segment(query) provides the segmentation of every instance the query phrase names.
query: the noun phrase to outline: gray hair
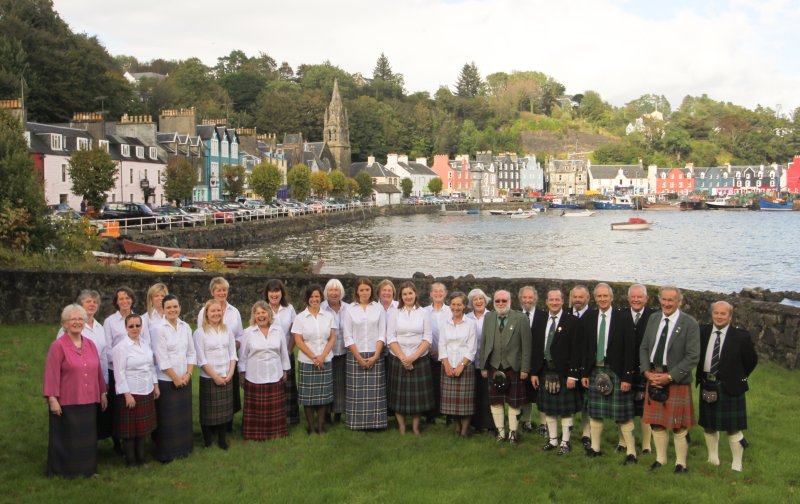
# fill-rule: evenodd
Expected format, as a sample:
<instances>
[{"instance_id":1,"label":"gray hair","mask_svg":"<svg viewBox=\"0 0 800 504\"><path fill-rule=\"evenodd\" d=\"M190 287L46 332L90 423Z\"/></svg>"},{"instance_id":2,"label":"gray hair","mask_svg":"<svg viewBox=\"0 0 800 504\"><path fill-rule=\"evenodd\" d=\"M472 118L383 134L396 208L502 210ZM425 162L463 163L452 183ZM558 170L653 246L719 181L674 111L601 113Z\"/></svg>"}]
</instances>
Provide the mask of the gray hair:
<instances>
[{"instance_id":1,"label":"gray hair","mask_svg":"<svg viewBox=\"0 0 800 504\"><path fill-rule=\"evenodd\" d=\"M711 302L710 307L711 311L713 311L717 305L722 305L727 306L728 310L732 316L733 310L733 305L730 303L724 300L717 300L719 301Z\"/></svg>"},{"instance_id":2,"label":"gray hair","mask_svg":"<svg viewBox=\"0 0 800 504\"><path fill-rule=\"evenodd\" d=\"M613 290L609 284L604 282L599 282L594 288L594 292L593 290L594 295L596 295L599 288L606 288L609 292L611 296L611 297L613 301L614 295L614 294Z\"/></svg>"},{"instance_id":3,"label":"gray hair","mask_svg":"<svg viewBox=\"0 0 800 504\"><path fill-rule=\"evenodd\" d=\"M100 295L98 291L89 289L85 289L80 292L77 298L77 304L81 305L87 298L91 298L100 303Z\"/></svg>"},{"instance_id":4,"label":"gray hair","mask_svg":"<svg viewBox=\"0 0 800 504\"><path fill-rule=\"evenodd\" d=\"M532 286L528 285L521 287L518 292L518 298L521 298L522 294L526 291L528 290L532 291L534 298L534 302L535 304L538 300L538 293L536 289Z\"/></svg>"},{"instance_id":5,"label":"gray hair","mask_svg":"<svg viewBox=\"0 0 800 504\"><path fill-rule=\"evenodd\" d=\"M677 286L671 285L664 285L659 288L658 293L659 298L661 297L664 292L670 290L676 292L678 299L679 302L683 300L683 295L681 291Z\"/></svg>"},{"instance_id":6,"label":"gray hair","mask_svg":"<svg viewBox=\"0 0 800 504\"><path fill-rule=\"evenodd\" d=\"M61 316L61 322L63 323L67 321L71 317L73 313L79 313L85 323L87 319L87 314L85 310L81 305L77 304L70 304L65 307L62 311Z\"/></svg>"},{"instance_id":7,"label":"gray hair","mask_svg":"<svg viewBox=\"0 0 800 504\"><path fill-rule=\"evenodd\" d=\"M646 297L648 297L648 292L646 286L640 283L636 283L638 284L634 284L630 285L627 291L628 296L630 296L633 290L636 289L641 289Z\"/></svg>"},{"instance_id":8,"label":"gray hair","mask_svg":"<svg viewBox=\"0 0 800 504\"><path fill-rule=\"evenodd\" d=\"M589 290L587 286L582 284L576 284L570 291L570 297L574 291L581 289L584 290L589 294L590 291Z\"/></svg>"},{"instance_id":9,"label":"gray hair","mask_svg":"<svg viewBox=\"0 0 800 504\"><path fill-rule=\"evenodd\" d=\"M482 289L478 288L473 288L475 289L470 290L467 296L469 303L469 307L472 308L472 299L478 296L482 297L487 305L491 302L488 297Z\"/></svg>"},{"instance_id":10,"label":"gray hair","mask_svg":"<svg viewBox=\"0 0 800 504\"><path fill-rule=\"evenodd\" d=\"M345 296L345 289L341 281L335 278L331 278L326 284L323 291L323 296L326 301L327 299L327 292L329 289L336 288L340 291L340 299L344 300Z\"/></svg>"}]
</instances>

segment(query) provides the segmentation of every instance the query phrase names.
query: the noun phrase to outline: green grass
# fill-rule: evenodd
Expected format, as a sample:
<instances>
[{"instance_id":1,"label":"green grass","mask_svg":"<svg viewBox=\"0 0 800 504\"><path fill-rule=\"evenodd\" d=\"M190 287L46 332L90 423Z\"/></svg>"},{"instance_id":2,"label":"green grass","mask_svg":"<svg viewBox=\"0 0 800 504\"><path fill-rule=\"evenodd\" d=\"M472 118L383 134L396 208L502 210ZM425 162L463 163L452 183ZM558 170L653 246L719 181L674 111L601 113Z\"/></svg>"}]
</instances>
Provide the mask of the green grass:
<instances>
[{"instance_id":1,"label":"green grass","mask_svg":"<svg viewBox=\"0 0 800 504\"><path fill-rule=\"evenodd\" d=\"M732 473L726 435L720 442L721 467L708 466L701 428L694 427L688 462L690 473L684 477L670 473L675 457L671 452L669 465L653 475L645 471L655 456L642 456L638 466L621 466L622 456L611 452L618 432L607 422L604 443L606 454L600 459L586 459L578 448L565 458L541 452L542 439L531 435L524 436L519 446L498 445L484 434L463 441L442 424L427 428L421 437L400 436L395 429L380 433L352 432L337 424L323 436L307 436L302 427L293 428L288 438L270 442L243 442L238 415L230 450L203 449L197 425L195 451L190 457L165 465L151 461L141 469L129 469L111 450L110 441L101 441L98 477L67 481L44 478L47 444L47 407L40 393L45 355L57 328L51 325L0 326L0 430L0 500L7 502L126 502L150 499L201 502L235 501L300 502L572 502L645 502L649 503L710 502L797 502L800 474L798 430L800 375L769 364L761 364L753 374L748 397L751 429L746 434L752 446L745 453L743 474Z\"/></svg>"}]
</instances>

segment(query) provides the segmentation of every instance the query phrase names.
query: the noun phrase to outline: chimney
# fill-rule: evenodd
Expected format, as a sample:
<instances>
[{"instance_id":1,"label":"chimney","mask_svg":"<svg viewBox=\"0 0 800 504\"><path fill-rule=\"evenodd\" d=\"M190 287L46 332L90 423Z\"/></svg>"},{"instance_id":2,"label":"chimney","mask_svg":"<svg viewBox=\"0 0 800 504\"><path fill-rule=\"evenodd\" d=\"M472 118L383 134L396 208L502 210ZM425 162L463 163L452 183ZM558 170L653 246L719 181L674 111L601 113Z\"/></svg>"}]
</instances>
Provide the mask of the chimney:
<instances>
[{"instance_id":1,"label":"chimney","mask_svg":"<svg viewBox=\"0 0 800 504\"><path fill-rule=\"evenodd\" d=\"M392 153L388 154L387 153L387 158L386 165L388 166L392 166L398 163L398 154Z\"/></svg>"},{"instance_id":2,"label":"chimney","mask_svg":"<svg viewBox=\"0 0 800 504\"><path fill-rule=\"evenodd\" d=\"M19 120L22 126L23 130L26 130L26 126L27 118L23 100L21 97L20 99L8 100L0 100L0 108L5 110L11 114L11 115Z\"/></svg>"},{"instance_id":3,"label":"chimney","mask_svg":"<svg viewBox=\"0 0 800 504\"><path fill-rule=\"evenodd\" d=\"M417 157L415 161L416 163L421 164L427 166L427 158L425 157Z\"/></svg>"},{"instance_id":4,"label":"chimney","mask_svg":"<svg viewBox=\"0 0 800 504\"><path fill-rule=\"evenodd\" d=\"M105 124L104 117L102 112L75 112L70 123L71 128L86 130L94 139L99 140L106 138L105 131Z\"/></svg>"},{"instance_id":5,"label":"chimney","mask_svg":"<svg viewBox=\"0 0 800 504\"><path fill-rule=\"evenodd\" d=\"M165 132L176 132L183 135L196 136L195 108L170 109L162 110L159 115L158 122L158 131Z\"/></svg>"},{"instance_id":6,"label":"chimney","mask_svg":"<svg viewBox=\"0 0 800 504\"><path fill-rule=\"evenodd\" d=\"M375 157L371 155L369 156L368 157L367 166L372 166L375 162Z\"/></svg>"}]
</instances>

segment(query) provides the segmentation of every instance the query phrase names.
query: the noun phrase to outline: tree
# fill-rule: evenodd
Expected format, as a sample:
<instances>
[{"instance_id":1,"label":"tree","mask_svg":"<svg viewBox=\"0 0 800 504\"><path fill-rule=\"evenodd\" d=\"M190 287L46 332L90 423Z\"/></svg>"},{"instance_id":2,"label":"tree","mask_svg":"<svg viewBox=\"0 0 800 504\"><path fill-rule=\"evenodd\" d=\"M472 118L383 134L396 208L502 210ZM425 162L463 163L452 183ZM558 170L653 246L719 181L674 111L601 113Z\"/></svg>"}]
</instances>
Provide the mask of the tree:
<instances>
[{"instance_id":1,"label":"tree","mask_svg":"<svg viewBox=\"0 0 800 504\"><path fill-rule=\"evenodd\" d=\"M309 178L310 186L316 197L320 199L326 198L327 194L333 187L330 178L326 172L318 171L311 174Z\"/></svg>"},{"instance_id":2,"label":"tree","mask_svg":"<svg viewBox=\"0 0 800 504\"><path fill-rule=\"evenodd\" d=\"M404 198L408 198L413 190L413 182L410 178L406 177L401 180L401 187L402 193Z\"/></svg>"},{"instance_id":3,"label":"tree","mask_svg":"<svg viewBox=\"0 0 800 504\"><path fill-rule=\"evenodd\" d=\"M262 162L254 167L249 178L249 185L252 190L265 201L268 202L275 198L276 194L282 183L282 174L280 168L272 163Z\"/></svg>"},{"instance_id":4,"label":"tree","mask_svg":"<svg viewBox=\"0 0 800 504\"><path fill-rule=\"evenodd\" d=\"M362 171L355 175L355 180L359 186L358 193L361 198L366 198L371 197L372 191L372 179L368 173Z\"/></svg>"},{"instance_id":5,"label":"tree","mask_svg":"<svg viewBox=\"0 0 800 504\"><path fill-rule=\"evenodd\" d=\"M234 201L243 194L246 180L246 171L243 165L223 165L221 172L221 177L223 184L223 190L226 191L230 200Z\"/></svg>"},{"instance_id":6,"label":"tree","mask_svg":"<svg viewBox=\"0 0 800 504\"><path fill-rule=\"evenodd\" d=\"M350 197L354 197L360 193L360 186L358 182L352 177L348 177L347 180L348 186L347 190Z\"/></svg>"},{"instance_id":7,"label":"tree","mask_svg":"<svg viewBox=\"0 0 800 504\"><path fill-rule=\"evenodd\" d=\"M374 93L374 97L379 100L385 97L401 98L403 92L403 78L402 74L397 74L392 71L389 61L385 54L381 53L373 70L373 78L370 86Z\"/></svg>"},{"instance_id":8,"label":"tree","mask_svg":"<svg viewBox=\"0 0 800 504\"><path fill-rule=\"evenodd\" d=\"M300 201L307 199L310 193L310 177L311 173L309 168L302 164L295 164L289 171L287 175L287 182L293 197Z\"/></svg>"},{"instance_id":9,"label":"tree","mask_svg":"<svg viewBox=\"0 0 800 504\"><path fill-rule=\"evenodd\" d=\"M477 67L474 62L472 62L463 66L456 84L456 93L459 97L466 98L472 98L481 94L483 84Z\"/></svg>"},{"instance_id":10,"label":"tree","mask_svg":"<svg viewBox=\"0 0 800 504\"><path fill-rule=\"evenodd\" d=\"M166 199L173 202L178 206L183 202L191 198L196 181L197 176L194 169L189 161L184 157L175 157L169 161L166 167L165 177L164 192Z\"/></svg>"},{"instance_id":11,"label":"tree","mask_svg":"<svg viewBox=\"0 0 800 504\"><path fill-rule=\"evenodd\" d=\"M346 195L349 189L348 184L348 179L341 171L337 170L333 170L329 176L331 184L331 193L336 197L342 197Z\"/></svg>"},{"instance_id":12,"label":"tree","mask_svg":"<svg viewBox=\"0 0 800 504\"><path fill-rule=\"evenodd\" d=\"M117 167L106 151L97 145L90 150L82 149L74 151L69 161L69 174L72 181L72 192L77 195L81 195L88 201L88 206L97 211L101 208L107 197L106 193L114 187L117 174Z\"/></svg>"},{"instance_id":13,"label":"tree","mask_svg":"<svg viewBox=\"0 0 800 504\"><path fill-rule=\"evenodd\" d=\"M428 190L437 195L442 191L443 185L441 178L432 178L428 184Z\"/></svg>"}]
</instances>

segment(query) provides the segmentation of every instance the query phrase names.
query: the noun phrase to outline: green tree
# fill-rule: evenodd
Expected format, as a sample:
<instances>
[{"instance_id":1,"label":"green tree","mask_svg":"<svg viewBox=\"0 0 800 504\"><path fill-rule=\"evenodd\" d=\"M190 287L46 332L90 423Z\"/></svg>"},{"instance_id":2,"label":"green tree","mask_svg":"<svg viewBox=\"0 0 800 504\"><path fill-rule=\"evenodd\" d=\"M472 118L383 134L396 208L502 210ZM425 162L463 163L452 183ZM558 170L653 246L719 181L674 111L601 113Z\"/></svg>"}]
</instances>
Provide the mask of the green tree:
<instances>
[{"instance_id":1,"label":"green tree","mask_svg":"<svg viewBox=\"0 0 800 504\"><path fill-rule=\"evenodd\" d=\"M434 195L438 195L442 191L443 185L441 178L438 177L431 180L428 184L428 190L432 192Z\"/></svg>"},{"instance_id":2,"label":"green tree","mask_svg":"<svg viewBox=\"0 0 800 504\"><path fill-rule=\"evenodd\" d=\"M360 193L360 186L358 182L352 177L347 178L348 185L347 192L349 197L354 197Z\"/></svg>"},{"instance_id":3,"label":"green tree","mask_svg":"<svg viewBox=\"0 0 800 504\"><path fill-rule=\"evenodd\" d=\"M371 197L372 191L372 179L368 173L362 171L355 175L355 180L358 185L358 193L361 198L366 198Z\"/></svg>"},{"instance_id":4,"label":"green tree","mask_svg":"<svg viewBox=\"0 0 800 504\"><path fill-rule=\"evenodd\" d=\"M320 199L326 198L328 192L332 190L333 186L328 174L322 171L318 171L311 174L309 178L310 186L315 196Z\"/></svg>"},{"instance_id":5,"label":"green tree","mask_svg":"<svg viewBox=\"0 0 800 504\"><path fill-rule=\"evenodd\" d=\"M196 181L197 176L194 169L189 161L184 157L174 157L168 163L166 167L165 176L164 193L167 200L175 203L177 206L191 198Z\"/></svg>"},{"instance_id":6,"label":"green tree","mask_svg":"<svg viewBox=\"0 0 800 504\"><path fill-rule=\"evenodd\" d=\"M471 62L463 66L456 84L456 95L463 98L472 98L477 96L481 93L483 86L479 71L475 63Z\"/></svg>"},{"instance_id":7,"label":"green tree","mask_svg":"<svg viewBox=\"0 0 800 504\"><path fill-rule=\"evenodd\" d=\"M331 192L335 198L342 197L347 194L349 189L348 184L348 179L341 171L337 170L333 170L329 176L331 184Z\"/></svg>"},{"instance_id":8,"label":"green tree","mask_svg":"<svg viewBox=\"0 0 800 504\"><path fill-rule=\"evenodd\" d=\"M221 172L221 177L223 184L223 191L227 192L228 198L232 201L234 201L244 193L244 188L247 174L245 168L241 165L223 165Z\"/></svg>"},{"instance_id":9,"label":"green tree","mask_svg":"<svg viewBox=\"0 0 800 504\"><path fill-rule=\"evenodd\" d=\"M266 162L262 162L254 167L249 178L249 187L266 202L272 201L275 197L282 183L282 174L280 168L274 164Z\"/></svg>"},{"instance_id":10,"label":"green tree","mask_svg":"<svg viewBox=\"0 0 800 504\"><path fill-rule=\"evenodd\" d=\"M309 168L302 164L294 164L287 174L287 182L293 198L302 201L308 198L311 189L310 178L311 173Z\"/></svg>"},{"instance_id":11,"label":"green tree","mask_svg":"<svg viewBox=\"0 0 800 504\"><path fill-rule=\"evenodd\" d=\"M382 52L373 70L373 78L370 87L373 95L376 99L380 100L384 98L400 98L403 94L403 84L404 80L402 74L393 73L388 58Z\"/></svg>"},{"instance_id":12,"label":"green tree","mask_svg":"<svg viewBox=\"0 0 800 504\"><path fill-rule=\"evenodd\" d=\"M413 190L413 182L409 177L404 177L401 181L401 187L402 193L404 198L408 198Z\"/></svg>"},{"instance_id":13,"label":"green tree","mask_svg":"<svg viewBox=\"0 0 800 504\"><path fill-rule=\"evenodd\" d=\"M107 198L107 192L114 187L117 174L117 167L106 151L97 145L90 150L81 149L74 151L69 160L69 174L72 181L72 193L83 196L88 201L88 206L96 211L100 209Z\"/></svg>"}]
</instances>

